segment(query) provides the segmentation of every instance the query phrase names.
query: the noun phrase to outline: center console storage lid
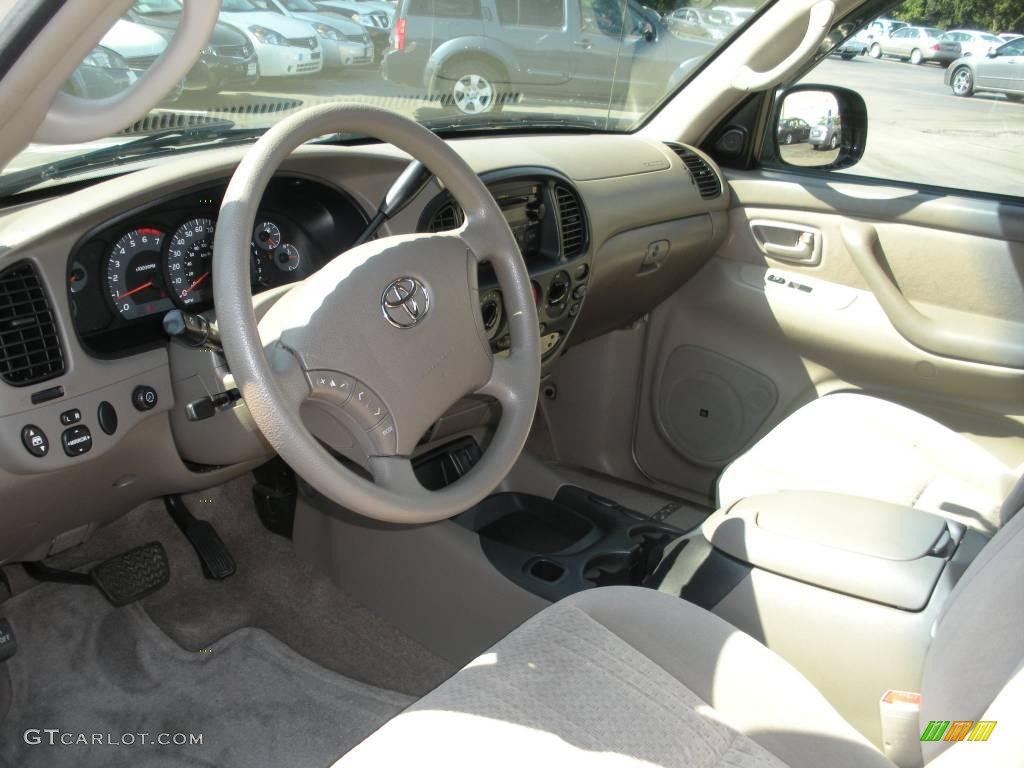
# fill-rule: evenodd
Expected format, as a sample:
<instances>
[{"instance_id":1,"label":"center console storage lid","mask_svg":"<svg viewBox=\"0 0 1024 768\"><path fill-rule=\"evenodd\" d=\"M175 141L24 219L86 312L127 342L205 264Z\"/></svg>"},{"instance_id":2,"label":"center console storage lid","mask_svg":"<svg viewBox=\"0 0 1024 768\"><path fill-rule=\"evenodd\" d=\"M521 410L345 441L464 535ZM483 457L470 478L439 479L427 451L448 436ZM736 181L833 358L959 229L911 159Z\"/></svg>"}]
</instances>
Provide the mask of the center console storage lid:
<instances>
[{"instance_id":1,"label":"center console storage lid","mask_svg":"<svg viewBox=\"0 0 1024 768\"><path fill-rule=\"evenodd\" d=\"M927 604L939 576L964 533L963 526L920 510L853 496L821 492L789 491L749 497L710 516L701 529L706 539L718 550L749 565L823 588L910 611L921 611Z\"/></svg>"}]
</instances>

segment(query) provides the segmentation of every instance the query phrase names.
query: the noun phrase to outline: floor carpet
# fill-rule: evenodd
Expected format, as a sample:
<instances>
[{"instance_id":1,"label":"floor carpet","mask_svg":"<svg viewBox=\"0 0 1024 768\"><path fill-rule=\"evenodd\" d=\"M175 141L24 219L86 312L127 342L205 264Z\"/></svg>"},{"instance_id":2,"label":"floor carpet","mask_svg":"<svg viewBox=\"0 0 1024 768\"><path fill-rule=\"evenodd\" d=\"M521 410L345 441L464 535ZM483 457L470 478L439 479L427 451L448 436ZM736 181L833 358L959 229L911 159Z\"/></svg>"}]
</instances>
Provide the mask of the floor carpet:
<instances>
[{"instance_id":1,"label":"floor carpet","mask_svg":"<svg viewBox=\"0 0 1024 768\"><path fill-rule=\"evenodd\" d=\"M186 650L165 634L138 604L118 609L109 605L96 589L46 583L23 592L4 604L4 613L17 628L19 652L6 664L11 686L11 710L0 726L0 763L16 768L53 768L201 766L231 767L288 766L318 768L329 764L410 703L410 697L360 683L311 662L263 630L246 627L235 631L200 649ZM179 733L202 743L173 744ZM160 745L163 734L173 743Z\"/></svg>"}]
</instances>

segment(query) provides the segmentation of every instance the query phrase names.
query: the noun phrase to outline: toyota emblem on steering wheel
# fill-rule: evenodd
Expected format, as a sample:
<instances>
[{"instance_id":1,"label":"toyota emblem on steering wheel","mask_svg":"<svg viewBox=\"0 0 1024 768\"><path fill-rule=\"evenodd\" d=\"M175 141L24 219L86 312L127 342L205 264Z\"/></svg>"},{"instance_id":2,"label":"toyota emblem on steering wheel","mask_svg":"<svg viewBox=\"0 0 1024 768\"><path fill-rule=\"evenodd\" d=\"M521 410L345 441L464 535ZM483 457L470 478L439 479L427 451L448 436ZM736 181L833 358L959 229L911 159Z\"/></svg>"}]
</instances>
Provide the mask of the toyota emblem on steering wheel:
<instances>
[{"instance_id":1,"label":"toyota emblem on steering wheel","mask_svg":"<svg viewBox=\"0 0 1024 768\"><path fill-rule=\"evenodd\" d=\"M429 309L429 295L424 285L416 279L411 277L400 277L389 284L385 289L381 298L381 305L385 318L395 327L405 329L415 326L424 318Z\"/></svg>"}]
</instances>

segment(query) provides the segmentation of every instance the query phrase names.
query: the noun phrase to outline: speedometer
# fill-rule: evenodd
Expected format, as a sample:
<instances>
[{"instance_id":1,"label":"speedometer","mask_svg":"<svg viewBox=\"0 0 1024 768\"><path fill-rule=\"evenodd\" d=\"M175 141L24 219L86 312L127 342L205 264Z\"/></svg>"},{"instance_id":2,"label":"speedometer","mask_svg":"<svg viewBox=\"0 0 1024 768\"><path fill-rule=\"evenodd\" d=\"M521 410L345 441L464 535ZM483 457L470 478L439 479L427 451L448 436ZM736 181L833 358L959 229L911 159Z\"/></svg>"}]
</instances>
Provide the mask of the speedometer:
<instances>
[{"instance_id":1,"label":"speedometer","mask_svg":"<svg viewBox=\"0 0 1024 768\"><path fill-rule=\"evenodd\" d=\"M212 260L215 225L211 218L197 218L188 221L181 225L172 237L168 251L166 263L168 284L171 291L180 303L186 306L209 303L213 297L212 280Z\"/></svg>"},{"instance_id":2,"label":"speedometer","mask_svg":"<svg viewBox=\"0 0 1024 768\"><path fill-rule=\"evenodd\" d=\"M108 255L106 269L106 281L109 294L116 310L125 319L130 320L170 310L173 306L166 289L161 264L161 251L165 233L156 228L138 228L127 233L119 239Z\"/></svg>"}]
</instances>

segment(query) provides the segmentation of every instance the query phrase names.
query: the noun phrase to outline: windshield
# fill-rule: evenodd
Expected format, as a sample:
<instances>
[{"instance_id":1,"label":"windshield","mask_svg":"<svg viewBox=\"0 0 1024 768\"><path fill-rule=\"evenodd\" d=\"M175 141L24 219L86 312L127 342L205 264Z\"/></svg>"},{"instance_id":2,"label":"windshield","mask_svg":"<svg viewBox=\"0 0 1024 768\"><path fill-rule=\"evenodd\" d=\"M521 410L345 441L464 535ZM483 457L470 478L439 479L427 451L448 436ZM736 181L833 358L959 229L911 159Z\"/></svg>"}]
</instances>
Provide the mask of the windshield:
<instances>
[{"instance_id":1,"label":"windshield","mask_svg":"<svg viewBox=\"0 0 1024 768\"><path fill-rule=\"evenodd\" d=\"M144 120L106 139L74 146L30 146L0 174L0 198L33 186L32 168L38 170L36 183L52 183L84 170L233 141L253 141L264 131L301 108L331 102L350 102L379 106L403 113L443 135L465 131L562 131L623 132L635 129L711 56L742 31L736 24L772 0L743 0L704 9L683 21L670 14L680 6L667 0L371 0L224 0L218 25L190 71ZM126 16L112 28L63 89L82 99L106 99L133 85L166 48L182 15L178 0L138 0Z\"/></svg>"}]
</instances>

